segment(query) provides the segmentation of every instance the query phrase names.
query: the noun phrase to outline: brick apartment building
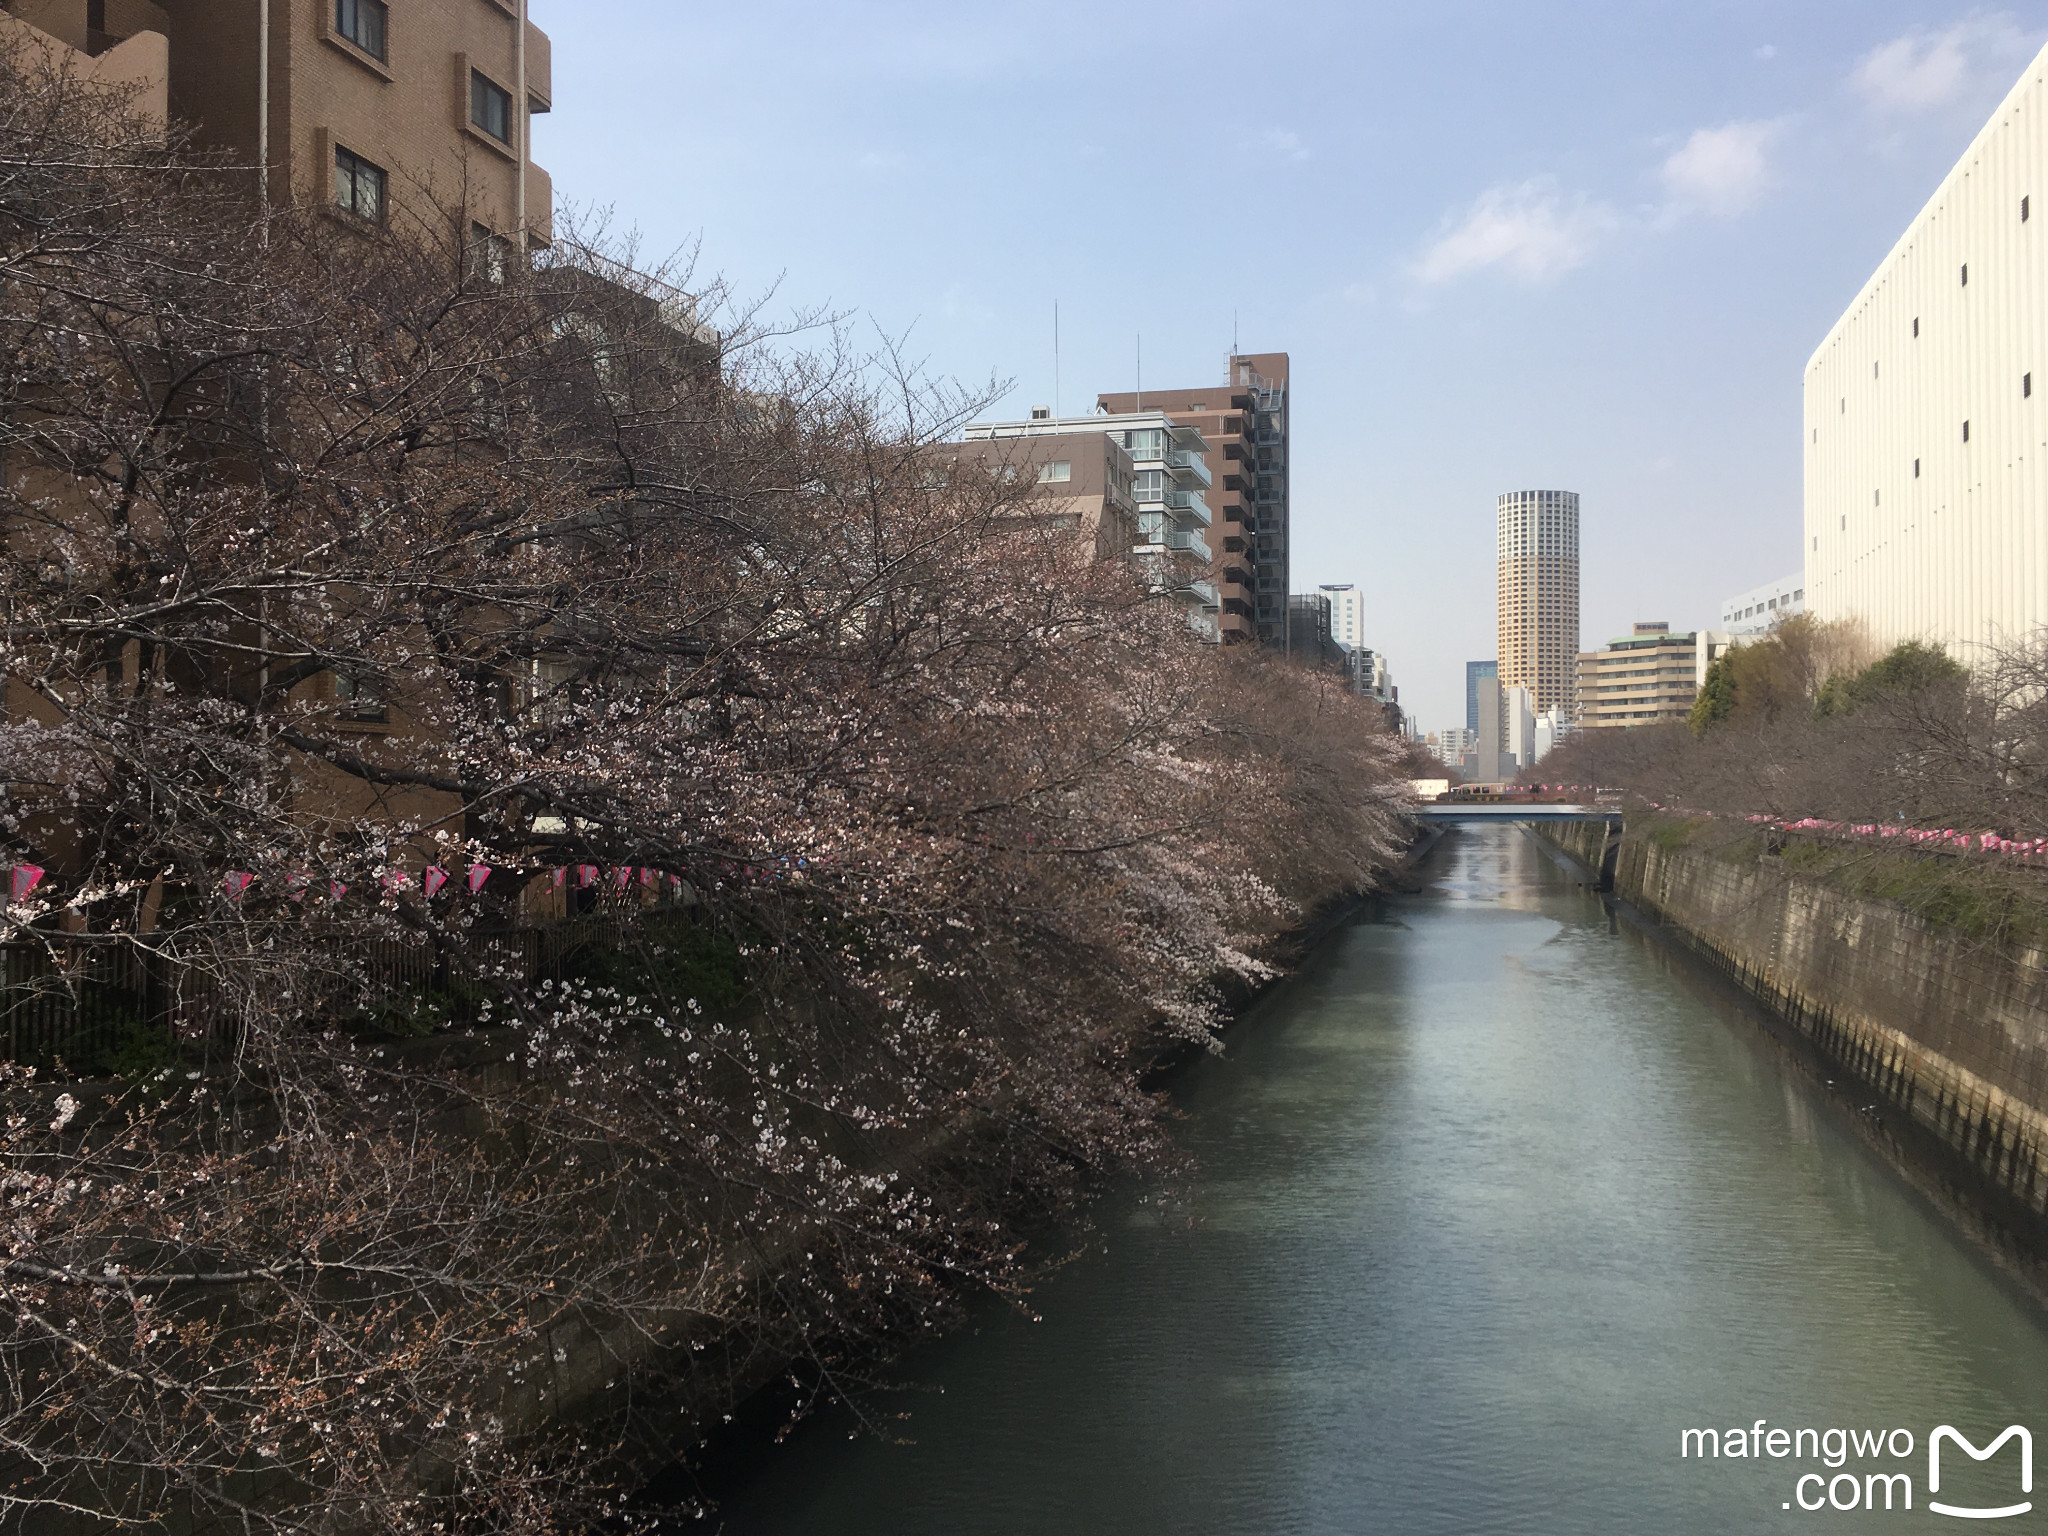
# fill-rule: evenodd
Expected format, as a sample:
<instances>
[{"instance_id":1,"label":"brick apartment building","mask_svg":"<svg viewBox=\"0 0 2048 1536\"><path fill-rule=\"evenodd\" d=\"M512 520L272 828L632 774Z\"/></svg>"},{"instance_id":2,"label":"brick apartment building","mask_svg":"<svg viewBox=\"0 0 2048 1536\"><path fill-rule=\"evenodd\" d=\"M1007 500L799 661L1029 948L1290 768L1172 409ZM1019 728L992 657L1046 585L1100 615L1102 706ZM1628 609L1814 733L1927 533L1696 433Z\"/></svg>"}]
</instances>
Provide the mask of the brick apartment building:
<instances>
[{"instance_id":1,"label":"brick apartment building","mask_svg":"<svg viewBox=\"0 0 2048 1536\"><path fill-rule=\"evenodd\" d=\"M1205 458L1212 481L1214 574L1221 601L1220 627L1226 643L1256 640L1284 649L1288 642L1288 597L1290 591L1288 429L1289 355L1275 353L1234 355L1228 359L1226 382L1205 388L1101 394L1097 407L1117 415L1142 410L1166 411L1175 422L1197 427L1208 446Z\"/></svg>"},{"instance_id":2,"label":"brick apartment building","mask_svg":"<svg viewBox=\"0 0 2048 1536\"><path fill-rule=\"evenodd\" d=\"M82 72L130 82L151 78L142 107L191 125L201 148L225 151L276 204L331 208L342 218L457 235L495 257L552 240L552 187L547 173L530 162L529 117L550 110L551 54L547 36L525 19L525 0L173 0L0 0L0 10L78 55ZM442 222L452 212L459 226L451 233Z\"/></svg>"},{"instance_id":3,"label":"brick apartment building","mask_svg":"<svg viewBox=\"0 0 2048 1536\"><path fill-rule=\"evenodd\" d=\"M1067 526L1097 559L1127 561L1139 539L1139 509L1134 490L1135 472L1132 457L1114 435L1089 426L1079 430L1009 438L974 438L944 447L942 452L1023 478L1031 484L1020 520L1039 526Z\"/></svg>"}]
</instances>

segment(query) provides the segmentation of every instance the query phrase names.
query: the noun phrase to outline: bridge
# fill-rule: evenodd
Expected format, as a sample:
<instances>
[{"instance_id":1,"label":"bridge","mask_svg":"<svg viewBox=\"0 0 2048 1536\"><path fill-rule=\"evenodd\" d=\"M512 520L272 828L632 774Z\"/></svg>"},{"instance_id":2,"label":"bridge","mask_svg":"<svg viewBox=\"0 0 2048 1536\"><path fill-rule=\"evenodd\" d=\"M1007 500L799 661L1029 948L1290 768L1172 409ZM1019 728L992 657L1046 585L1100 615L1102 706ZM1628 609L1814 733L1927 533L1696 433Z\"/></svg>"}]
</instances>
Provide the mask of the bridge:
<instances>
[{"instance_id":1,"label":"bridge","mask_svg":"<svg viewBox=\"0 0 2048 1536\"><path fill-rule=\"evenodd\" d=\"M1406 813L1413 819L1426 824L1526 822L1540 821L1601 822L1617 827L1622 821L1622 811L1616 806L1500 801L1437 801L1417 804Z\"/></svg>"},{"instance_id":2,"label":"bridge","mask_svg":"<svg viewBox=\"0 0 2048 1536\"><path fill-rule=\"evenodd\" d=\"M1622 840L1623 814L1619 806L1532 801L1423 799L1411 806L1407 815L1425 826L1505 824L1536 822L1571 822L1604 824L1604 834L1592 884L1603 893L1613 890Z\"/></svg>"}]
</instances>

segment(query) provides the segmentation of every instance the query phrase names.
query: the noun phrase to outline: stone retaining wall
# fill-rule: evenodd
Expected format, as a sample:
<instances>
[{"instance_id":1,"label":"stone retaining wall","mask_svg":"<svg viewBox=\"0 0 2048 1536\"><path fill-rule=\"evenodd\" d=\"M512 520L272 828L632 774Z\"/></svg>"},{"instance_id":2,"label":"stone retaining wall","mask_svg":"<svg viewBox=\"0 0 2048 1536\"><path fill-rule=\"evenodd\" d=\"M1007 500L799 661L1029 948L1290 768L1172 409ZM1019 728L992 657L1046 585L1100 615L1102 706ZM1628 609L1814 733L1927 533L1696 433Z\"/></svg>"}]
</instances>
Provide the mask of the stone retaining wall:
<instances>
[{"instance_id":1,"label":"stone retaining wall","mask_svg":"<svg viewBox=\"0 0 2048 1536\"><path fill-rule=\"evenodd\" d=\"M1929 922L1892 903L1852 894L1790 871L1769 853L1730 854L1663 842L1630 826L1622 840L1614 893L1662 925L1768 1007L1856 1085L1858 1107L1916 1127L1948 1154L1913 1171L1936 1174L1937 1191L1959 1200L2041 1294L2048 1295L2048 1054L2048 957L2040 949L1987 942ZM1539 828L1539 835L1596 869L1603 828L1570 824Z\"/></svg>"}]
</instances>

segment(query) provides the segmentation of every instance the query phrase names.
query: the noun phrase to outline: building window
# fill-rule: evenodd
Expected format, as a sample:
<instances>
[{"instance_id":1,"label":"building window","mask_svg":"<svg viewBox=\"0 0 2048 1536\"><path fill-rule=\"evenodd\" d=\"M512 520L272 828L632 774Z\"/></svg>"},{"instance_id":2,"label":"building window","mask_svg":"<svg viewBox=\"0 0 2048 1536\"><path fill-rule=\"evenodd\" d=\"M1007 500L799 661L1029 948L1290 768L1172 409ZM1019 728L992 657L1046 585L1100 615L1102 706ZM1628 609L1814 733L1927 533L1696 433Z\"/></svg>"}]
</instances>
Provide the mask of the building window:
<instances>
[{"instance_id":1,"label":"building window","mask_svg":"<svg viewBox=\"0 0 2048 1536\"><path fill-rule=\"evenodd\" d=\"M1917 457L1913 462L1913 473L1915 478L1921 477L1921 462Z\"/></svg>"},{"instance_id":2,"label":"building window","mask_svg":"<svg viewBox=\"0 0 2048 1536\"><path fill-rule=\"evenodd\" d=\"M1970 441L1970 424L1968 420L1964 420L1962 428L1962 440L1966 443Z\"/></svg>"},{"instance_id":3,"label":"building window","mask_svg":"<svg viewBox=\"0 0 2048 1536\"><path fill-rule=\"evenodd\" d=\"M471 121L474 126L502 143L511 144L511 98L508 92L478 72L472 70L471 91Z\"/></svg>"},{"instance_id":4,"label":"building window","mask_svg":"<svg viewBox=\"0 0 2048 1536\"><path fill-rule=\"evenodd\" d=\"M1968 280L1968 267L1966 263L1961 266L1961 286L1967 286Z\"/></svg>"},{"instance_id":5,"label":"building window","mask_svg":"<svg viewBox=\"0 0 2048 1536\"><path fill-rule=\"evenodd\" d=\"M1056 461L1042 465L1039 469L1037 478L1039 484L1070 482L1072 473L1071 461Z\"/></svg>"},{"instance_id":6,"label":"building window","mask_svg":"<svg viewBox=\"0 0 2048 1536\"><path fill-rule=\"evenodd\" d=\"M472 276L493 285L502 285L505 281L510 261L510 242L481 223L473 223L471 227L470 262Z\"/></svg>"},{"instance_id":7,"label":"building window","mask_svg":"<svg viewBox=\"0 0 2048 1536\"><path fill-rule=\"evenodd\" d=\"M342 37L379 61L386 59L386 33L387 7L382 0L335 0L335 31Z\"/></svg>"},{"instance_id":8,"label":"building window","mask_svg":"<svg viewBox=\"0 0 2048 1536\"><path fill-rule=\"evenodd\" d=\"M335 152L335 202L342 209L370 222L381 223L385 219L387 180L386 171L338 145Z\"/></svg>"}]
</instances>

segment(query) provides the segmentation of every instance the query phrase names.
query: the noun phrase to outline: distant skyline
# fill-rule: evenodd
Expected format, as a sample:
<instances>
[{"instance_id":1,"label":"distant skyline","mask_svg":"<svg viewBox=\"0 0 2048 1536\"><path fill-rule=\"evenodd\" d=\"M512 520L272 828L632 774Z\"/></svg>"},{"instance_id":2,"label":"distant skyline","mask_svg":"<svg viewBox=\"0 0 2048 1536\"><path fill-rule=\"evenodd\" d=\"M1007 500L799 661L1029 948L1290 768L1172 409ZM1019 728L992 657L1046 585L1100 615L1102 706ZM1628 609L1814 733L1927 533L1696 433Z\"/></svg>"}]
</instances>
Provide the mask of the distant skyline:
<instances>
[{"instance_id":1,"label":"distant skyline","mask_svg":"<svg viewBox=\"0 0 2048 1536\"><path fill-rule=\"evenodd\" d=\"M1061 310L1060 408L1133 385L1140 332L1146 384L1160 389L1220 382L1230 344L1293 356L1294 589L1355 581L1366 594L1366 642L1389 657L1404 702L1427 730L1463 723L1464 663L1493 655L1495 503L1509 489L1566 488L1582 495L1582 644L1596 646L1641 618L1710 626L1722 599L1800 568L1800 378L1806 359L2048 35L2048 0L1992 8L1879 0L1575 3L1301 4L1248 21L1235 6L1048 1L1022 12L932 4L677 6L670 0L531 0L535 21L553 35L555 112L536 121L536 152L565 203L610 210L651 258L702 241L698 265L782 310L829 302L897 335L938 375L1015 379L1001 414L1054 404L1052 313Z\"/></svg>"}]
</instances>

